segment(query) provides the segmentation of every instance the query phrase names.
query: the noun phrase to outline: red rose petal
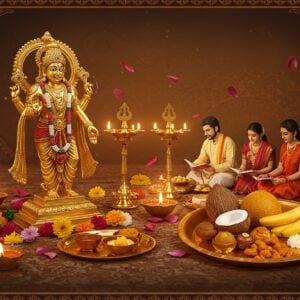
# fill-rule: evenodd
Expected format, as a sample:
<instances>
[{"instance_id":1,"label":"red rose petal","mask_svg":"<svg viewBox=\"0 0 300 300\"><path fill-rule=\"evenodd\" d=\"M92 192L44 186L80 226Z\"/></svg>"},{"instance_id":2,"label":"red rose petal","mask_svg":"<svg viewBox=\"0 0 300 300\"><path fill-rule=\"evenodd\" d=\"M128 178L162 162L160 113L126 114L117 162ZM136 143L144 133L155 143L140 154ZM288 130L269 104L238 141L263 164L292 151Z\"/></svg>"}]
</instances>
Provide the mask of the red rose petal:
<instances>
[{"instance_id":1,"label":"red rose petal","mask_svg":"<svg viewBox=\"0 0 300 300\"><path fill-rule=\"evenodd\" d=\"M113 93L116 99L121 100L123 99L125 95L124 91L118 88L115 88L113 91Z\"/></svg>"},{"instance_id":2,"label":"red rose petal","mask_svg":"<svg viewBox=\"0 0 300 300\"><path fill-rule=\"evenodd\" d=\"M23 199L19 198L15 199L13 199L10 204L10 208L13 210L17 210L21 209L21 206L22 208L24 201L23 203Z\"/></svg>"},{"instance_id":3,"label":"red rose petal","mask_svg":"<svg viewBox=\"0 0 300 300\"><path fill-rule=\"evenodd\" d=\"M197 119L195 120L199 120L201 118L201 114L198 112L197 112L193 114L192 118Z\"/></svg>"},{"instance_id":4,"label":"red rose petal","mask_svg":"<svg viewBox=\"0 0 300 300\"><path fill-rule=\"evenodd\" d=\"M159 223L163 221L163 219L159 217L149 217L147 220L152 223Z\"/></svg>"},{"instance_id":5,"label":"red rose petal","mask_svg":"<svg viewBox=\"0 0 300 300\"><path fill-rule=\"evenodd\" d=\"M165 216L165 220L169 222L170 223L176 223L178 221L179 217L176 215L170 215L166 217Z\"/></svg>"},{"instance_id":6,"label":"red rose petal","mask_svg":"<svg viewBox=\"0 0 300 300\"><path fill-rule=\"evenodd\" d=\"M182 257L186 255L186 252L184 250L178 249L174 249L176 250L173 250L167 253L171 256L176 257Z\"/></svg>"},{"instance_id":7,"label":"red rose petal","mask_svg":"<svg viewBox=\"0 0 300 300\"><path fill-rule=\"evenodd\" d=\"M156 225L152 223L147 223L145 224L144 225L144 226L146 230L151 232L155 232L156 228Z\"/></svg>"},{"instance_id":8,"label":"red rose petal","mask_svg":"<svg viewBox=\"0 0 300 300\"><path fill-rule=\"evenodd\" d=\"M17 188L13 190L13 192L14 196L22 198L26 197L31 195L32 194L28 193L21 189Z\"/></svg>"},{"instance_id":9,"label":"red rose petal","mask_svg":"<svg viewBox=\"0 0 300 300\"><path fill-rule=\"evenodd\" d=\"M173 83L177 83L179 80L180 79L176 76L174 75L167 75L167 78L171 80Z\"/></svg>"},{"instance_id":10,"label":"red rose petal","mask_svg":"<svg viewBox=\"0 0 300 300\"><path fill-rule=\"evenodd\" d=\"M227 89L227 91L229 95L234 97L238 97L238 93L235 87L231 86L230 85Z\"/></svg>"},{"instance_id":11,"label":"red rose petal","mask_svg":"<svg viewBox=\"0 0 300 300\"><path fill-rule=\"evenodd\" d=\"M146 164L145 168L146 167L150 167L155 163L157 162L157 156L153 156L155 157L151 157Z\"/></svg>"},{"instance_id":12,"label":"red rose petal","mask_svg":"<svg viewBox=\"0 0 300 300\"><path fill-rule=\"evenodd\" d=\"M297 69L298 67L298 61L296 57L294 56L289 56L288 59L287 65L290 70L292 70L292 71Z\"/></svg>"},{"instance_id":13,"label":"red rose petal","mask_svg":"<svg viewBox=\"0 0 300 300\"><path fill-rule=\"evenodd\" d=\"M134 73L135 71L135 70L133 66L124 62L121 62L122 67L128 72L130 73Z\"/></svg>"}]
</instances>

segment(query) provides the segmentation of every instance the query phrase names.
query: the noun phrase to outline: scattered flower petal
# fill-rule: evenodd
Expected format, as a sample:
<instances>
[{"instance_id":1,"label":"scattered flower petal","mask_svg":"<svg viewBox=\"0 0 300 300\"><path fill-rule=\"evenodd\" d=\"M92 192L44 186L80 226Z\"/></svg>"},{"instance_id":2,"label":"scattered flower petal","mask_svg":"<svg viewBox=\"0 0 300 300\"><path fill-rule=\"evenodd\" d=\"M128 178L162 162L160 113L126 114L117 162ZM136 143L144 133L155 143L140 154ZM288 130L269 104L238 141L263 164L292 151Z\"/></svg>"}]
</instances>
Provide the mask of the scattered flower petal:
<instances>
[{"instance_id":1,"label":"scattered flower petal","mask_svg":"<svg viewBox=\"0 0 300 300\"><path fill-rule=\"evenodd\" d=\"M155 157L151 157L148 161L145 166L146 168L150 167L157 162L157 156L153 156Z\"/></svg>"},{"instance_id":2,"label":"scattered flower petal","mask_svg":"<svg viewBox=\"0 0 300 300\"><path fill-rule=\"evenodd\" d=\"M45 255L43 256L46 256L51 259L55 258L57 255L57 253L53 252L47 252L43 254Z\"/></svg>"},{"instance_id":3,"label":"scattered flower petal","mask_svg":"<svg viewBox=\"0 0 300 300\"><path fill-rule=\"evenodd\" d=\"M13 210L17 210L21 209L21 206L22 208L24 201L23 203L23 199L19 198L15 199L13 199L10 204L10 208Z\"/></svg>"},{"instance_id":4,"label":"scattered flower petal","mask_svg":"<svg viewBox=\"0 0 300 300\"><path fill-rule=\"evenodd\" d=\"M124 91L118 88L115 88L113 91L113 95L114 95L116 99L121 100L123 99L125 95Z\"/></svg>"},{"instance_id":5,"label":"scattered flower petal","mask_svg":"<svg viewBox=\"0 0 300 300\"><path fill-rule=\"evenodd\" d=\"M167 78L171 80L173 83L177 83L179 80L180 79L176 76L174 75L167 75Z\"/></svg>"},{"instance_id":6,"label":"scattered flower petal","mask_svg":"<svg viewBox=\"0 0 300 300\"><path fill-rule=\"evenodd\" d=\"M227 91L229 95L234 97L238 97L238 93L235 87L231 86L230 85L227 89Z\"/></svg>"},{"instance_id":7,"label":"scattered flower petal","mask_svg":"<svg viewBox=\"0 0 300 300\"><path fill-rule=\"evenodd\" d=\"M197 119L195 120L199 120L201 118L201 114L198 112L197 112L193 114L192 118Z\"/></svg>"},{"instance_id":8,"label":"scattered flower petal","mask_svg":"<svg viewBox=\"0 0 300 300\"><path fill-rule=\"evenodd\" d=\"M176 250L169 251L168 253L170 256L177 257L182 257L186 255L186 252L184 250L178 249L174 249Z\"/></svg>"},{"instance_id":9,"label":"scattered flower petal","mask_svg":"<svg viewBox=\"0 0 300 300\"><path fill-rule=\"evenodd\" d=\"M51 249L46 247L37 247L36 250L36 254L39 255L43 255L48 252L51 252Z\"/></svg>"},{"instance_id":10,"label":"scattered flower petal","mask_svg":"<svg viewBox=\"0 0 300 300\"><path fill-rule=\"evenodd\" d=\"M177 222L179 217L176 215L170 215L166 217L165 216L165 220L169 222L170 223L176 223Z\"/></svg>"},{"instance_id":11,"label":"scattered flower petal","mask_svg":"<svg viewBox=\"0 0 300 300\"><path fill-rule=\"evenodd\" d=\"M288 59L287 65L290 70L292 70L292 71L297 69L298 67L298 61L296 57L294 56L289 56Z\"/></svg>"},{"instance_id":12,"label":"scattered flower petal","mask_svg":"<svg viewBox=\"0 0 300 300\"><path fill-rule=\"evenodd\" d=\"M27 242L31 242L35 240L39 235L38 230L38 228L34 226L30 226L21 231L21 236L23 240Z\"/></svg>"},{"instance_id":13,"label":"scattered flower petal","mask_svg":"<svg viewBox=\"0 0 300 300\"><path fill-rule=\"evenodd\" d=\"M130 73L134 73L135 71L135 70L133 66L124 62L121 62L122 67L128 72Z\"/></svg>"},{"instance_id":14,"label":"scattered flower petal","mask_svg":"<svg viewBox=\"0 0 300 300\"><path fill-rule=\"evenodd\" d=\"M14 196L22 198L26 197L31 196L31 194L24 191L24 190L17 188L13 190L13 192Z\"/></svg>"},{"instance_id":15,"label":"scattered flower petal","mask_svg":"<svg viewBox=\"0 0 300 300\"><path fill-rule=\"evenodd\" d=\"M144 226L146 230L151 232L155 232L156 228L156 225L152 223L147 223L145 224L144 225Z\"/></svg>"},{"instance_id":16,"label":"scattered flower petal","mask_svg":"<svg viewBox=\"0 0 300 300\"><path fill-rule=\"evenodd\" d=\"M152 223L159 223L163 221L163 219L159 217L149 217L147 220Z\"/></svg>"}]
</instances>

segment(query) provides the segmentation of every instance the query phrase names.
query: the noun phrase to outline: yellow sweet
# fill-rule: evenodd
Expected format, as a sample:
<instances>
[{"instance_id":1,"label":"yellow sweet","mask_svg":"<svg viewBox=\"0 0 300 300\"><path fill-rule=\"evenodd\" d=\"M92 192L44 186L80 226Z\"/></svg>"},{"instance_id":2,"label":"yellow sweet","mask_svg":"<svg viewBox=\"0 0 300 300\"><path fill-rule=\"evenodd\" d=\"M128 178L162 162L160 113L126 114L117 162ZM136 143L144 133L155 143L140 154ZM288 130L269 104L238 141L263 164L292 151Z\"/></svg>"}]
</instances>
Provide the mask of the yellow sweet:
<instances>
[{"instance_id":1,"label":"yellow sweet","mask_svg":"<svg viewBox=\"0 0 300 300\"><path fill-rule=\"evenodd\" d=\"M131 239L127 239L125 236L121 236L107 242L107 244L111 246L126 246L134 244L134 243Z\"/></svg>"}]
</instances>

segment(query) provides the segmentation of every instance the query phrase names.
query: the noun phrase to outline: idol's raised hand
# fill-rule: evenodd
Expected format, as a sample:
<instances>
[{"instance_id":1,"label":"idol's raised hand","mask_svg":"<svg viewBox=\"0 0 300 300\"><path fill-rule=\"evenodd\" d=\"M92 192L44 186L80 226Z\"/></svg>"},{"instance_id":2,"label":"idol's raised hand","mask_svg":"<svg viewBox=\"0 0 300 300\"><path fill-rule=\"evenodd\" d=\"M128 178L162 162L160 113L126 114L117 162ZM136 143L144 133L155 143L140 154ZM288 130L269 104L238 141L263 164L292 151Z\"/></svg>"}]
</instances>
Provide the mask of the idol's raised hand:
<instances>
[{"instance_id":1,"label":"idol's raised hand","mask_svg":"<svg viewBox=\"0 0 300 300\"><path fill-rule=\"evenodd\" d=\"M97 129L97 128L92 125L89 125L87 131L88 131L88 135L89 139L92 144L97 144L97 139L99 135L99 133Z\"/></svg>"}]
</instances>

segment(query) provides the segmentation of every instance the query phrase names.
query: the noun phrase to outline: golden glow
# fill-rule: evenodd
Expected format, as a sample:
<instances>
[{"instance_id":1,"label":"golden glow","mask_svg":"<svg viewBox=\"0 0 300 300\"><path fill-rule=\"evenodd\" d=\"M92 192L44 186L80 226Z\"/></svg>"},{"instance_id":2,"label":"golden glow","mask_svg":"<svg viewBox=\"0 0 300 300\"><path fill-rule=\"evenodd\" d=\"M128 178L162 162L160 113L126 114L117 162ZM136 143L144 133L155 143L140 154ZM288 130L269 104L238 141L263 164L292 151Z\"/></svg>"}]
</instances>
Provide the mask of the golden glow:
<instances>
[{"instance_id":1,"label":"golden glow","mask_svg":"<svg viewBox=\"0 0 300 300\"><path fill-rule=\"evenodd\" d=\"M0 257L3 256L4 250L2 245L0 242Z\"/></svg>"},{"instance_id":2,"label":"golden glow","mask_svg":"<svg viewBox=\"0 0 300 300\"><path fill-rule=\"evenodd\" d=\"M159 200L159 205L162 205L163 203L163 196L162 192L159 192L159 197L158 202Z\"/></svg>"},{"instance_id":3,"label":"golden glow","mask_svg":"<svg viewBox=\"0 0 300 300\"><path fill-rule=\"evenodd\" d=\"M111 128L111 124L109 120L107 123L107 130L110 130Z\"/></svg>"}]
</instances>

